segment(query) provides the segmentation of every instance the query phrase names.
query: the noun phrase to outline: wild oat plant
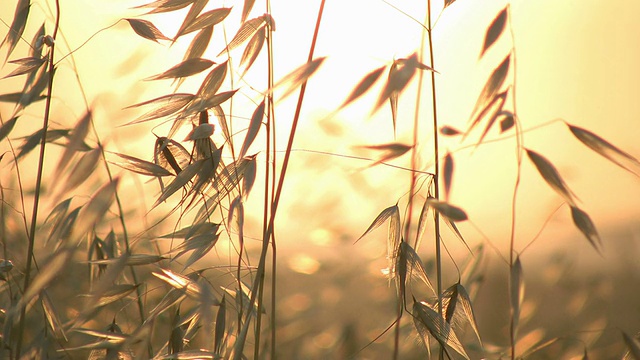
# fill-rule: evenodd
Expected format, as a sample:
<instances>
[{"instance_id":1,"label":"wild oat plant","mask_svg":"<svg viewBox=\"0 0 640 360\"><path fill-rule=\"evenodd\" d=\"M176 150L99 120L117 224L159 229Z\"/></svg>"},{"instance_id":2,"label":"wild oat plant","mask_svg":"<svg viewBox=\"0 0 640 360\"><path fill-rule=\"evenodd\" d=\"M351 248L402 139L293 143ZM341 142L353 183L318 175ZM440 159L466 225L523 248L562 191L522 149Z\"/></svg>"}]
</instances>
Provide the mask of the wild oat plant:
<instances>
[{"instance_id":1,"label":"wild oat plant","mask_svg":"<svg viewBox=\"0 0 640 360\"><path fill-rule=\"evenodd\" d=\"M134 130L152 123L153 146L142 157L115 151L102 137L95 110L83 94L85 111L72 122L73 114L65 112L67 93L56 80L59 68L77 68L73 52L63 36L61 1L51 1L50 7L28 0L16 0L13 15L3 14L3 52L0 138L2 142L0 228L3 258L0 263L1 352L3 358L153 358L178 359L351 358L558 358L575 353L576 338L550 337L518 348L525 285L515 228L516 201L522 168L532 165L551 188L560 195L577 228L597 253L604 246L593 223L554 164L543 155L546 151L525 146L526 120L518 116L516 90L516 48L512 46L488 75L465 130L444 124L437 116L438 73L431 32L436 31L429 1L424 24L409 14L402 15L423 27L423 39L414 52L369 72L353 89L337 112L377 88L381 89L373 111L388 111L393 129L406 118L398 115L398 99L410 83L432 88L429 99L418 94L413 123L413 141L366 145L377 154L371 166L387 165L396 158L410 157L405 197L388 200L390 206L380 212L353 247L361 246L375 229L388 223L386 272L395 286L395 314L371 314L379 324L391 319L374 338L347 336L328 353L305 354L277 341L280 328L276 282L287 274L276 275L276 216L289 163L308 80L317 72L326 58L313 56L326 1L321 1L306 63L281 79L274 79L272 35L277 26L268 0L260 10L249 0L225 8L206 0L159 0L134 6L140 15L117 22L129 26L131 42L156 42L158 46L189 42L180 62L145 80L172 84L172 92L127 106L142 113L122 126ZM469 248L469 262L447 266L442 232L450 232L466 245L457 224L470 220L461 205L448 202L458 150L483 145L495 133L491 141L512 142L517 166L512 202L512 225L508 256L502 256L489 239L480 248ZM481 264L489 247L504 261L500 271L508 276L508 291L503 311L511 321L503 345L484 343L473 300L489 271ZM562 120L575 139L613 163L637 175L640 164L636 158L591 131ZM513 43L511 7L507 4L486 27L479 62L499 42ZM294 94L298 97L284 152L276 151L276 102ZM149 19L171 12L182 20L174 36L168 36ZM630 334L619 332L620 341L626 343L628 353L615 355L640 359L640 342ZM245 205L250 197L261 206L261 223L245 223ZM229 263L213 265L204 258L223 244L228 249ZM156 190L153 200L133 201L131 188L142 186ZM252 91L238 91L248 71L264 74L263 84L248 84ZM437 143L444 137L459 139L458 149L444 153ZM259 247L248 250L244 233L260 234ZM418 151L419 138L433 136L432 151ZM216 41L212 33L234 28L229 40ZM583 358L603 353L583 343ZM430 122L431 134L418 134L419 123ZM425 262L418 253L427 247L436 255ZM420 103L432 107L431 116L419 116ZM217 52L216 62L204 56L206 50ZM253 103L251 112L233 103ZM34 17L45 21L35 30ZM455 1L445 0L442 12ZM239 23L226 18L237 13ZM198 87L188 80L201 79ZM82 80L75 86L83 93ZM420 168L425 161L433 166Z\"/></svg>"}]
</instances>

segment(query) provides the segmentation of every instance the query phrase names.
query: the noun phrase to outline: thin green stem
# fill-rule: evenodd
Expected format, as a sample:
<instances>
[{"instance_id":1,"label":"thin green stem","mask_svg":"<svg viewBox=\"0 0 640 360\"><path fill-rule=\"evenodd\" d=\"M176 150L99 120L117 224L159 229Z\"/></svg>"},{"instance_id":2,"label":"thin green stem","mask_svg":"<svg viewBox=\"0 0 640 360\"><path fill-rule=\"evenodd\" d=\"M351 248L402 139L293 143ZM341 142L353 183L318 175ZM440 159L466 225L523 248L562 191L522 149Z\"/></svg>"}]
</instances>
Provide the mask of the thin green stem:
<instances>
[{"instance_id":1,"label":"thin green stem","mask_svg":"<svg viewBox=\"0 0 640 360\"><path fill-rule=\"evenodd\" d=\"M49 54L48 70L49 74L48 92L46 99L42 129L43 132L41 141L36 181L32 216L28 242L28 248L26 258L26 265L23 292L26 292L30 284L32 262L37 224L37 218L40 196L46 146L47 131L48 127L51 107L55 64L54 62L55 48L55 44L60 22L60 7L59 0L56 0L56 13L54 29ZM23 340L26 312L26 305L21 308L16 347L16 358L19 359Z\"/></svg>"}]
</instances>

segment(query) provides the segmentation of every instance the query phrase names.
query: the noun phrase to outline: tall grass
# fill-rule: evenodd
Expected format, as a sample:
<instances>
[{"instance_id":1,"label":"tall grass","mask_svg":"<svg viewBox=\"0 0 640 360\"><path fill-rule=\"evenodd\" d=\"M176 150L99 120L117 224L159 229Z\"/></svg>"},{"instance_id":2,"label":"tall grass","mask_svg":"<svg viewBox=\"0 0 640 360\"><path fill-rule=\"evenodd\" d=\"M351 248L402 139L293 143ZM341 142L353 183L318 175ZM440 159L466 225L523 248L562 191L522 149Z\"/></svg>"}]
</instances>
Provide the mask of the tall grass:
<instances>
[{"instance_id":1,"label":"tall grass","mask_svg":"<svg viewBox=\"0 0 640 360\"><path fill-rule=\"evenodd\" d=\"M303 354L281 338L283 306L276 285L292 278L279 269L282 251L276 236L278 224L287 220L277 214L282 197L290 195L286 184L299 128L306 92L327 58L315 56L316 41L323 36L325 1L319 3L306 62L279 80L274 73L274 36L276 25L269 0L262 4L247 0L233 7L220 7L205 0L156 1L138 6L139 16L126 18L103 30L107 36L117 26L127 25L131 41L164 44L189 43L181 55L182 60L145 80L172 86L166 94L126 105L139 113L121 126L134 132L152 123L152 144L144 157L118 151L102 139L96 111L84 95L84 113L72 122L65 112L66 93L57 87L58 71L65 65L78 74L73 51L69 51L59 19L66 15L57 0L43 26L31 34L34 11L46 11L25 0L17 0L14 15L5 24L3 80L12 82L0 96L13 109L0 113L0 139L3 143L0 211L3 260L0 264L3 357L14 359L59 357L120 358L281 358ZM389 320L374 336L361 336L346 323L341 341L327 354L305 354L310 357L361 358L379 342L386 345L380 358L436 357L441 358L534 358L558 343L570 355L576 339L555 336L532 343L520 336L525 282L522 254L530 247L517 236L520 183L524 166L533 168L563 202L557 211L568 211L577 229L598 254L604 246L595 225L555 165L538 150L525 146L527 132L533 130L518 113L516 41L511 5L505 5L487 25L478 61L486 61L485 54L499 51L496 42L512 44L488 74L465 130L443 123L439 114L438 49L433 46L438 17L455 2L447 0L440 10L428 0L425 14L408 14L389 3L389 9L424 29L416 50L367 73L332 115L380 87L373 112L389 111L392 130L387 143L363 145L375 155L370 166L394 165L402 170L410 182L398 185L406 195L389 201L352 247L362 246L376 229L389 222L386 242L388 266L385 270L395 286L395 314L373 313L376 324ZM508 257L488 237L482 247L470 248L458 225L473 222L461 205L450 202L458 152L498 141L513 144L516 173L512 191ZM475 298L485 277L497 277L482 267L488 246L502 262L496 272L507 278L502 300L510 324L503 343L486 345ZM635 157L596 134L567 120L560 120L576 141L637 176L640 164ZM410 144L397 141L394 135L406 117L399 115L399 100L417 83ZM297 99L283 152L277 133L278 103L297 93ZM152 21L155 14L172 13L181 20L174 36ZM469 259L462 262L448 252L445 230L469 250ZM639 340L621 332L631 358L640 358ZM153 189L155 197L137 202L133 189ZM421 147L424 123L428 124L434 147ZM248 219L246 206L260 207L261 220ZM245 74L264 74L263 84L249 84ZM455 149L444 150L440 144L443 137L458 141ZM433 258L422 260L427 251L423 240L432 242ZM22 173L36 168L33 186ZM209 261L226 251L228 263ZM43 120L37 128L26 123L35 116ZM392 164L408 155L408 168ZM76 86L85 93L79 75ZM223 31L223 41L212 35ZM336 154L352 160L364 158Z\"/></svg>"}]
</instances>

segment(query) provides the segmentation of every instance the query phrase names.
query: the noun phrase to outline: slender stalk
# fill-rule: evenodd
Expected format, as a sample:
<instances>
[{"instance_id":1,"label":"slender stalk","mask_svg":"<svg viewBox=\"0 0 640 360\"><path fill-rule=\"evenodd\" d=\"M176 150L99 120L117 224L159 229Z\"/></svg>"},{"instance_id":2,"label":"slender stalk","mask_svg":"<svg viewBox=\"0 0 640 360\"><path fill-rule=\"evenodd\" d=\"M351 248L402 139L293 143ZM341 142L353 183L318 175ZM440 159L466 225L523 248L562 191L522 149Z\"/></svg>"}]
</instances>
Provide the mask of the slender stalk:
<instances>
[{"instance_id":1,"label":"slender stalk","mask_svg":"<svg viewBox=\"0 0 640 360\"><path fill-rule=\"evenodd\" d=\"M256 273L256 278L251 289L256 289L260 283L264 281L266 256L269 245L269 240L273 233L275 219L287 169L299 119L307 83L306 79L301 86L292 124L285 154L283 159L283 163L278 180L278 185L274 197L271 208L269 221L267 229L263 236L263 240L259 264ZM243 329L234 347L234 359L239 360L242 356L242 351L246 337L250 321L251 312L248 313L242 325ZM325 4L325 0L322 0L320 6L308 58L308 63L313 60L315 47ZM257 291L252 291L251 297L249 305L249 309L253 308L256 301Z\"/></svg>"},{"instance_id":2,"label":"slender stalk","mask_svg":"<svg viewBox=\"0 0 640 360\"><path fill-rule=\"evenodd\" d=\"M522 128L517 114L516 87L516 60L515 39L511 17L511 9L509 4L507 4L507 15L512 42L511 57L513 64L512 104L516 136L517 166L516 178L512 197L511 212L510 250L509 263L510 268L509 275L509 287L512 283L511 278L513 272L515 248L516 214L517 210L517 198L521 177L522 158L523 154L522 150L524 146L522 134ZM511 359L514 360L516 353L516 320L515 309L511 308L510 315L510 341Z\"/></svg>"},{"instance_id":3,"label":"slender stalk","mask_svg":"<svg viewBox=\"0 0 640 360\"><path fill-rule=\"evenodd\" d=\"M54 64L55 44L60 22L60 7L59 0L55 0L56 12L54 30L52 36L53 41L50 46L49 53L48 70L49 74L48 91L46 99L42 129L43 132L41 141L36 181L32 216L28 242L28 247L26 259L26 265L24 282L23 287L23 293L26 292L30 284L31 270L37 223L37 218L40 196L46 146L47 131L48 127L51 107L54 73L55 68ZM23 340L26 311L26 305L21 308L16 347L16 358L19 359Z\"/></svg>"}]
</instances>

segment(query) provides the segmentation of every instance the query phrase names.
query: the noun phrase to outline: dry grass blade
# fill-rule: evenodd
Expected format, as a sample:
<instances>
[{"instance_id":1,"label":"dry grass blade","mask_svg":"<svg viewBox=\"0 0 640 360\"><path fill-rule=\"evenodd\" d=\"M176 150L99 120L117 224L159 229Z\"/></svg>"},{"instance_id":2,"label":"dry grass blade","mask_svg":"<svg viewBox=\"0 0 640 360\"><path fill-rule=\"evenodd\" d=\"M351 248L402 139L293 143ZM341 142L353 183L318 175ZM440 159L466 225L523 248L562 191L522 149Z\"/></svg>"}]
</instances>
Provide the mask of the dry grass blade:
<instances>
[{"instance_id":1,"label":"dry grass blade","mask_svg":"<svg viewBox=\"0 0 640 360\"><path fill-rule=\"evenodd\" d=\"M458 282L447 289L444 294L444 299L443 303L447 309L445 318L447 322L454 324L461 318L469 324L473 330L480 344L482 343L476 321L472 306L472 303L469 295L465 288Z\"/></svg>"},{"instance_id":2,"label":"dry grass blade","mask_svg":"<svg viewBox=\"0 0 640 360\"><path fill-rule=\"evenodd\" d=\"M640 162L635 157L620 149L596 134L585 129L568 124L567 125L574 136L584 144L599 154L621 167L637 176L640 176ZM635 172L623 164L621 160L630 161L636 168Z\"/></svg>"},{"instance_id":3,"label":"dry grass blade","mask_svg":"<svg viewBox=\"0 0 640 360\"><path fill-rule=\"evenodd\" d=\"M445 223L456 236L465 246L471 255L473 252L464 238L458 229L454 221L453 221L449 218L445 216L444 218L443 216L443 220Z\"/></svg>"},{"instance_id":4,"label":"dry grass blade","mask_svg":"<svg viewBox=\"0 0 640 360\"><path fill-rule=\"evenodd\" d=\"M451 188L452 181L454 169L454 163L452 155L448 152L444 159L443 171L444 179L444 183L445 199L448 199Z\"/></svg>"},{"instance_id":5,"label":"dry grass blade","mask_svg":"<svg viewBox=\"0 0 640 360\"><path fill-rule=\"evenodd\" d=\"M388 219L397 214L399 215L399 209L396 203L396 205L387 208L382 211L371 224L368 228L356 241L357 242L369 233L380 226Z\"/></svg>"},{"instance_id":6,"label":"dry grass blade","mask_svg":"<svg viewBox=\"0 0 640 360\"><path fill-rule=\"evenodd\" d=\"M444 3L444 8L448 7L449 6L455 2L457 0L445 0Z\"/></svg>"},{"instance_id":7,"label":"dry grass blade","mask_svg":"<svg viewBox=\"0 0 640 360\"><path fill-rule=\"evenodd\" d=\"M157 137L154 148L154 163L162 167L168 171L173 171L177 176L182 170L182 169L188 166L190 161L190 154L180 143L165 137Z\"/></svg>"},{"instance_id":8,"label":"dry grass blade","mask_svg":"<svg viewBox=\"0 0 640 360\"><path fill-rule=\"evenodd\" d=\"M116 284L112 285L102 293L94 295L91 302L93 307L97 308L105 306L121 299L127 296L132 292L138 288L141 284Z\"/></svg>"},{"instance_id":9,"label":"dry grass blade","mask_svg":"<svg viewBox=\"0 0 640 360\"><path fill-rule=\"evenodd\" d=\"M596 251L601 252L602 246L602 242L594 224L593 223L587 213L575 206L571 206L571 212L574 223L577 227L585 236Z\"/></svg>"},{"instance_id":10,"label":"dry grass blade","mask_svg":"<svg viewBox=\"0 0 640 360\"><path fill-rule=\"evenodd\" d=\"M202 29L193 39L184 55L183 60L202 57L208 46L210 42L213 32L213 26L209 26Z\"/></svg>"},{"instance_id":11,"label":"dry grass blade","mask_svg":"<svg viewBox=\"0 0 640 360\"><path fill-rule=\"evenodd\" d=\"M487 103L493 99L500 89L504 83L508 74L510 65L510 55L508 55L494 70L488 79L479 96L474 107L472 114L472 119L480 108L484 108Z\"/></svg>"},{"instance_id":12,"label":"dry grass blade","mask_svg":"<svg viewBox=\"0 0 640 360\"><path fill-rule=\"evenodd\" d=\"M135 19L127 18L126 21L128 21L132 29L140 36L146 39L151 40L157 43L159 39L160 40L171 40L163 34L154 24L149 21L140 19Z\"/></svg>"},{"instance_id":13,"label":"dry grass blade","mask_svg":"<svg viewBox=\"0 0 640 360\"><path fill-rule=\"evenodd\" d=\"M7 44L8 48L6 57L8 58L10 56L24 32L31 4L30 5L30 0L20 0L17 4L15 10L13 21L5 37L0 45L0 48L6 44Z\"/></svg>"},{"instance_id":14,"label":"dry grass blade","mask_svg":"<svg viewBox=\"0 0 640 360\"><path fill-rule=\"evenodd\" d=\"M213 124L207 124L202 124L196 127L185 137L184 141L192 141L209 138L214 132L214 128L215 128Z\"/></svg>"},{"instance_id":15,"label":"dry grass blade","mask_svg":"<svg viewBox=\"0 0 640 360\"><path fill-rule=\"evenodd\" d=\"M480 144L492 126L496 119L498 114L501 110L506 100L507 91L494 95L490 102L483 106L482 110L476 114L464 135L463 140L468 136L471 132L490 111L494 112L493 113L492 117L485 128L476 146Z\"/></svg>"},{"instance_id":16,"label":"dry grass blade","mask_svg":"<svg viewBox=\"0 0 640 360\"><path fill-rule=\"evenodd\" d=\"M166 269L161 269L161 273L156 272L152 273L153 275L169 284L171 286L179 290L185 290L187 295L195 299L199 298L201 294L200 287L196 282L192 281L189 277L178 274Z\"/></svg>"},{"instance_id":17,"label":"dry grass blade","mask_svg":"<svg viewBox=\"0 0 640 360\"><path fill-rule=\"evenodd\" d=\"M441 215L453 221L464 221L468 219L466 213L460 208L456 206L450 204L444 201L440 201L434 198L430 197L426 200L427 204Z\"/></svg>"},{"instance_id":18,"label":"dry grass blade","mask_svg":"<svg viewBox=\"0 0 640 360\"><path fill-rule=\"evenodd\" d=\"M87 235L87 234L95 225L99 221L100 221L109 209L114 199L117 188L119 182L119 178L114 178L114 180L108 183L98 190L86 205L84 205L78 216L71 234L71 240L78 240Z\"/></svg>"},{"instance_id":19,"label":"dry grass blade","mask_svg":"<svg viewBox=\"0 0 640 360\"><path fill-rule=\"evenodd\" d=\"M121 126L126 126L140 123L174 114L191 102L196 96L192 94L177 93L159 97L151 100L140 103L127 107L127 109L141 106L149 104L159 104L160 106L140 116L134 120Z\"/></svg>"},{"instance_id":20,"label":"dry grass blade","mask_svg":"<svg viewBox=\"0 0 640 360\"><path fill-rule=\"evenodd\" d=\"M352 102L356 100L366 93L380 77L385 70L386 66L382 66L372 71L365 76L358 84L339 108L343 108Z\"/></svg>"},{"instance_id":21,"label":"dry grass blade","mask_svg":"<svg viewBox=\"0 0 640 360\"><path fill-rule=\"evenodd\" d=\"M13 310L18 311L24 306L25 306L36 296L49 285L54 278L62 273L62 271L71 259L73 254L74 248L63 248L52 255L46 263L42 265L37 275L26 290Z\"/></svg>"},{"instance_id":22,"label":"dry grass blade","mask_svg":"<svg viewBox=\"0 0 640 360\"><path fill-rule=\"evenodd\" d=\"M246 169L244 173L243 182L243 196L247 199L252 189L256 179L257 171L257 161L255 156L252 156L247 163Z\"/></svg>"},{"instance_id":23,"label":"dry grass blade","mask_svg":"<svg viewBox=\"0 0 640 360\"><path fill-rule=\"evenodd\" d=\"M10 134L14 127L17 121L18 117L14 117L4 122L0 128L0 141L1 141Z\"/></svg>"},{"instance_id":24,"label":"dry grass blade","mask_svg":"<svg viewBox=\"0 0 640 360\"><path fill-rule=\"evenodd\" d=\"M185 29L192 24L207 4L209 0L194 0L191 7L173 40L175 42L179 36L184 33Z\"/></svg>"},{"instance_id":25,"label":"dry grass blade","mask_svg":"<svg viewBox=\"0 0 640 360\"><path fill-rule=\"evenodd\" d=\"M529 158L534 164L541 175L548 184L572 206L575 206L575 201L574 199L575 195L568 187L553 164L541 155L531 150L525 149Z\"/></svg>"},{"instance_id":26,"label":"dry grass blade","mask_svg":"<svg viewBox=\"0 0 640 360\"><path fill-rule=\"evenodd\" d=\"M507 9L505 6L501 11L494 19L489 27L486 32L484 41L482 49L480 55L481 58L485 53L495 42L503 32L505 28L507 17Z\"/></svg>"},{"instance_id":27,"label":"dry grass blade","mask_svg":"<svg viewBox=\"0 0 640 360\"><path fill-rule=\"evenodd\" d=\"M280 99L283 99L290 95L294 90L300 86L310 78L319 68L326 58L327 57L320 57L304 64L288 74L275 84L269 91L272 92L277 88L288 84L287 88L283 92Z\"/></svg>"},{"instance_id":28,"label":"dry grass blade","mask_svg":"<svg viewBox=\"0 0 640 360\"><path fill-rule=\"evenodd\" d=\"M183 266L183 270L189 267L208 253L216 244L219 238L220 233L214 233L210 234L205 234L192 237L187 239L181 244L170 252L171 253L179 252L172 260L172 261L176 260L189 251L193 251L188 259Z\"/></svg>"},{"instance_id":29,"label":"dry grass blade","mask_svg":"<svg viewBox=\"0 0 640 360\"><path fill-rule=\"evenodd\" d=\"M414 244L414 249L418 249L425 231L427 224L429 206L427 201L425 201L422 208L419 216L417 228L416 233L416 238Z\"/></svg>"},{"instance_id":30,"label":"dry grass blade","mask_svg":"<svg viewBox=\"0 0 640 360\"><path fill-rule=\"evenodd\" d=\"M516 337L522 301L524 297L524 281L521 262L518 255L510 268L509 298L512 312L512 324L511 333L512 339L516 339Z\"/></svg>"},{"instance_id":31,"label":"dry grass blade","mask_svg":"<svg viewBox=\"0 0 640 360\"><path fill-rule=\"evenodd\" d=\"M218 57L226 51L231 51L239 46L255 34L263 25L268 24L267 18L268 14L243 22L238 31L235 35L233 39L230 41L225 50L223 50L217 55Z\"/></svg>"},{"instance_id":32,"label":"dry grass blade","mask_svg":"<svg viewBox=\"0 0 640 360\"><path fill-rule=\"evenodd\" d=\"M525 359L531 358L531 355L545 348L554 344L560 340L560 338L555 337L557 338L548 339L544 339L533 345L530 348L523 352L520 358Z\"/></svg>"},{"instance_id":33,"label":"dry grass blade","mask_svg":"<svg viewBox=\"0 0 640 360\"><path fill-rule=\"evenodd\" d=\"M154 163L147 161L131 156L123 154L117 153L113 153L126 161L125 163L118 163L112 162L113 164L125 169L142 175L149 176L159 177L172 175L172 173L163 167Z\"/></svg>"},{"instance_id":34,"label":"dry grass blade","mask_svg":"<svg viewBox=\"0 0 640 360\"><path fill-rule=\"evenodd\" d=\"M89 111L76 123L70 136L69 141L57 165L54 177L58 178L63 170L64 170L75 153L84 149L85 143L84 141L88 133L91 121L91 112Z\"/></svg>"},{"instance_id":35,"label":"dry grass blade","mask_svg":"<svg viewBox=\"0 0 640 360\"><path fill-rule=\"evenodd\" d=\"M75 223L81 207L77 207L65 216L52 228L48 237L45 243L52 242L56 243L57 248L64 241L68 240L74 227Z\"/></svg>"},{"instance_id":36,"label":"dry grass blade","mask_svg":"<svg viewBox=\"0 0 640 360\"><path fill-rule=\"evenodd\" d=\"M181 9L186 7L194 2L196 0L156 0L156 1L138 6L135 8L155 8L148 13L158 13L169 12Z\"/></svg>"},{"instance_id":37,"label":"dry grass blade","mask_svg":"<svg viewBox=\"0 0 640 360\"><path fill-rule=\"evenodd\" d=\"M255 3L255 0L244 0L243 8L242 12L241 21L243 23L245 22Z\"/></svg>"},{"instance_id":38,"label":"dry grass blade","mask_svg":"<svg viewBox=\"0 0 640 360\"><path fill-rule=\"evenodd\" d=\"M635 338L628 335L624 332L622 332L622 336L625 343L629 350L628 354L636 360L640 360L640 342Z\"/></svg>"},{"instance_id":39,"label":"dry grass blade","mask_svg":"<svg viewBox=\"0 0 640 360\"><path fill-rule=\"evenodd\" d=\"M22 144L19 149L20 150L16 158L16 159L20 159L36 148L40 144L43 134L43 130L41 129L28 136ZM64 129L58 129L54 130L50 130L47 132L46 141L49 142L53 142L63 137L68 136L70 130Z\"/></svg>"},{"instance_id":40,"label":"dry grass blade","mask_svg":"<svg viewBox=\"0 0 640 360\"><path fill-rule=\"evenodd\" d=\"M192 58L186 60L164 72L160 74L150 77L149 80L173 79L177 78L181 78L191 76L201 72L209 68L216 63L212 61L207 59L201 58Z\"/></svg>"},{"instance_id":41,"label":"dry grass blade","mask_svg":"<svg viewBox=\"0 0 640 360\"><path fill-rule=\"evenodd\" d=\"M219 23L225 19L229 14L232 8L219 8L208 11L204 13L199 16L192 22L181 32L176 35L176 38L183 35L205 28L213 26Z\"/></svg>"},{"instance_id":42,"label":"dry grass blade","mask_svg":"<svg viewBox=\"0 0 640 360\"><path fill-rule=\"evenodd\" d=\"M428 304L424 302L418 302L414 300L413 310L414 322L418 322L426 327L428 331L438 342L445 351L449 348L452 349L466 359L470 359L450 325Z\"/></svg>"},{"instance_id":43,"label":"dry grass blade","mask_svg":"<svg viewBox=\"0 0 640 360\"><path fill-rule=\"evenodd\" d=\"M46 62L46 58L32 57L25 58L9 61L9 63L17 64L20 66L12 71L12 72L2 78L7 78L21 75L29 73L36 71Z\"/></svg>"},{"instance_id":44,"label":"dry grass blade","mask_svg":"<svg viewBox=\"0 0 640 360\"><path fill-rule=\"evenodd\" d=\"M266 38L265 34L266 30L266 25L261 27L251 39L245 48L242 55L240 63L240 67L244 68L241 73L241 77L243 77L255 61L260 53L260 52L263 47Z\"/></svg>"},{"instance_id":45,"label":"dry grass blade","mask_svg":"<svg viewBox=\"0 0 640 360\"><path fill-rule=\"evenodd\" d=\"M58 313L52 303L46 291L43 291L40 298L44 314L50 327L52 331L55 335L57 339L61 340L68 341L65 331L58 317Z\"/></svg>"},{"instance_id":46,"label":"dry grass blade","mask_svg":"<svg viewBox=\"0 0 640 360\"><path fill-rule=\"evenodd\" d=\"M376 161L367 167L372 167L388 161L394 159L403 155L413 148L413 146L403 144L399 143L390 143L386 144L361 146L361 148L373 150L378 151L382 151L383 155Z\"/></svg>"},{"instance_id":47,"label":"dry grass blade","mask_svg":"<svg viewBox=\"0 0 640 360\"><path fill-rule=\"evenodd\" d=\"M428 277L422 261L414 249L406 242L402 241L400 244L400 251L402 255L406 260L407 272L408 278L416 278L423 282L435 295L436 293Z\"/></svg>"},{"instance_id":48,"label":"dry grass blade","mask_svg":"<svg viewBox=\"0 0 640 360\"><path fill-rule=\"evenodd\" d=\"M222 354L222 348L224 344L225 329L226 315L226 304L225 297L223 294L216 317L214 337L214 352L219 355Z\"/></svg>"},{"instance_id":49,"label":"dry grass blade","mask_svg":"<svg viewBox=\"0 0 640 360\"><path fill-rule=\"evenodd\" d=\"M252 116L250 121L248 130L240 152L239 157L243 158L246 154L249 148L255 139L257 135L262 124L262 120L264 116L265 101L264 99L258 106L255 110Z\"/></svg>"},{"instance_id":50,"label":"dry grass blade","mask_svg":"<svg viewBox=\"0 0 640 360\"><path fill-rule=\"evenodd\" d=\"M205 159L201 159L191 164L181 171L175 178L164 190L151 208L154 208L166 200L174 193L180 189L186 186L198 173L201 169L204 164L207 160Z\"/></svg>"},{"instance_id":51,"label":"dry grass blade","mask_svg":"<svg viewBox=\"0 0 640 360\"><path fill-rule=\"evenodd\" d=\"M75 328L73 331L105 340L112 343L119 343L124 341L128 338L124 335L119 333L108 331L103 331L91 329L79 328Z\"/></svg>"},{"instance_id":52,"label":"dry grass blade","mask_svg":"<svg viewBox=\"0 0 640 360\"><path fill-rule=\"evenodd\" d=\"M74 189L85 181L90 178L97 166L102 153L100 149L96 148L82 155L82 156L71 170L67 179L62 184L59 194L63 195Z\"/></svg>"},{"instance_id":53,"label":"dry grass blade","mask_svg":"<svg viewBox=\"0 0 640 360\"><path fill-rule=\"evenodd\" d=\"M133 254L126 257L125 264L127 266L133 266L146 265L156 263L167 258L162 256L150 254ZM109 259L92 260L87 263L97 265L111 265L116 263L122 259L120 258L107 258Z\"/></svg>"},{"instance_id":54,"label":"dry grass blade","mask_svg":"<svg viewBox=\"0 0 640 360\"><path fill-rule=\"evenodd\" d=\"M227 69L228 61L226 61L213 68L204 80L201 85L197 93L199 98L207 98L212 96L216 94L220 88L225 78L227 73Z\"/></svg>"}]
</instances>

